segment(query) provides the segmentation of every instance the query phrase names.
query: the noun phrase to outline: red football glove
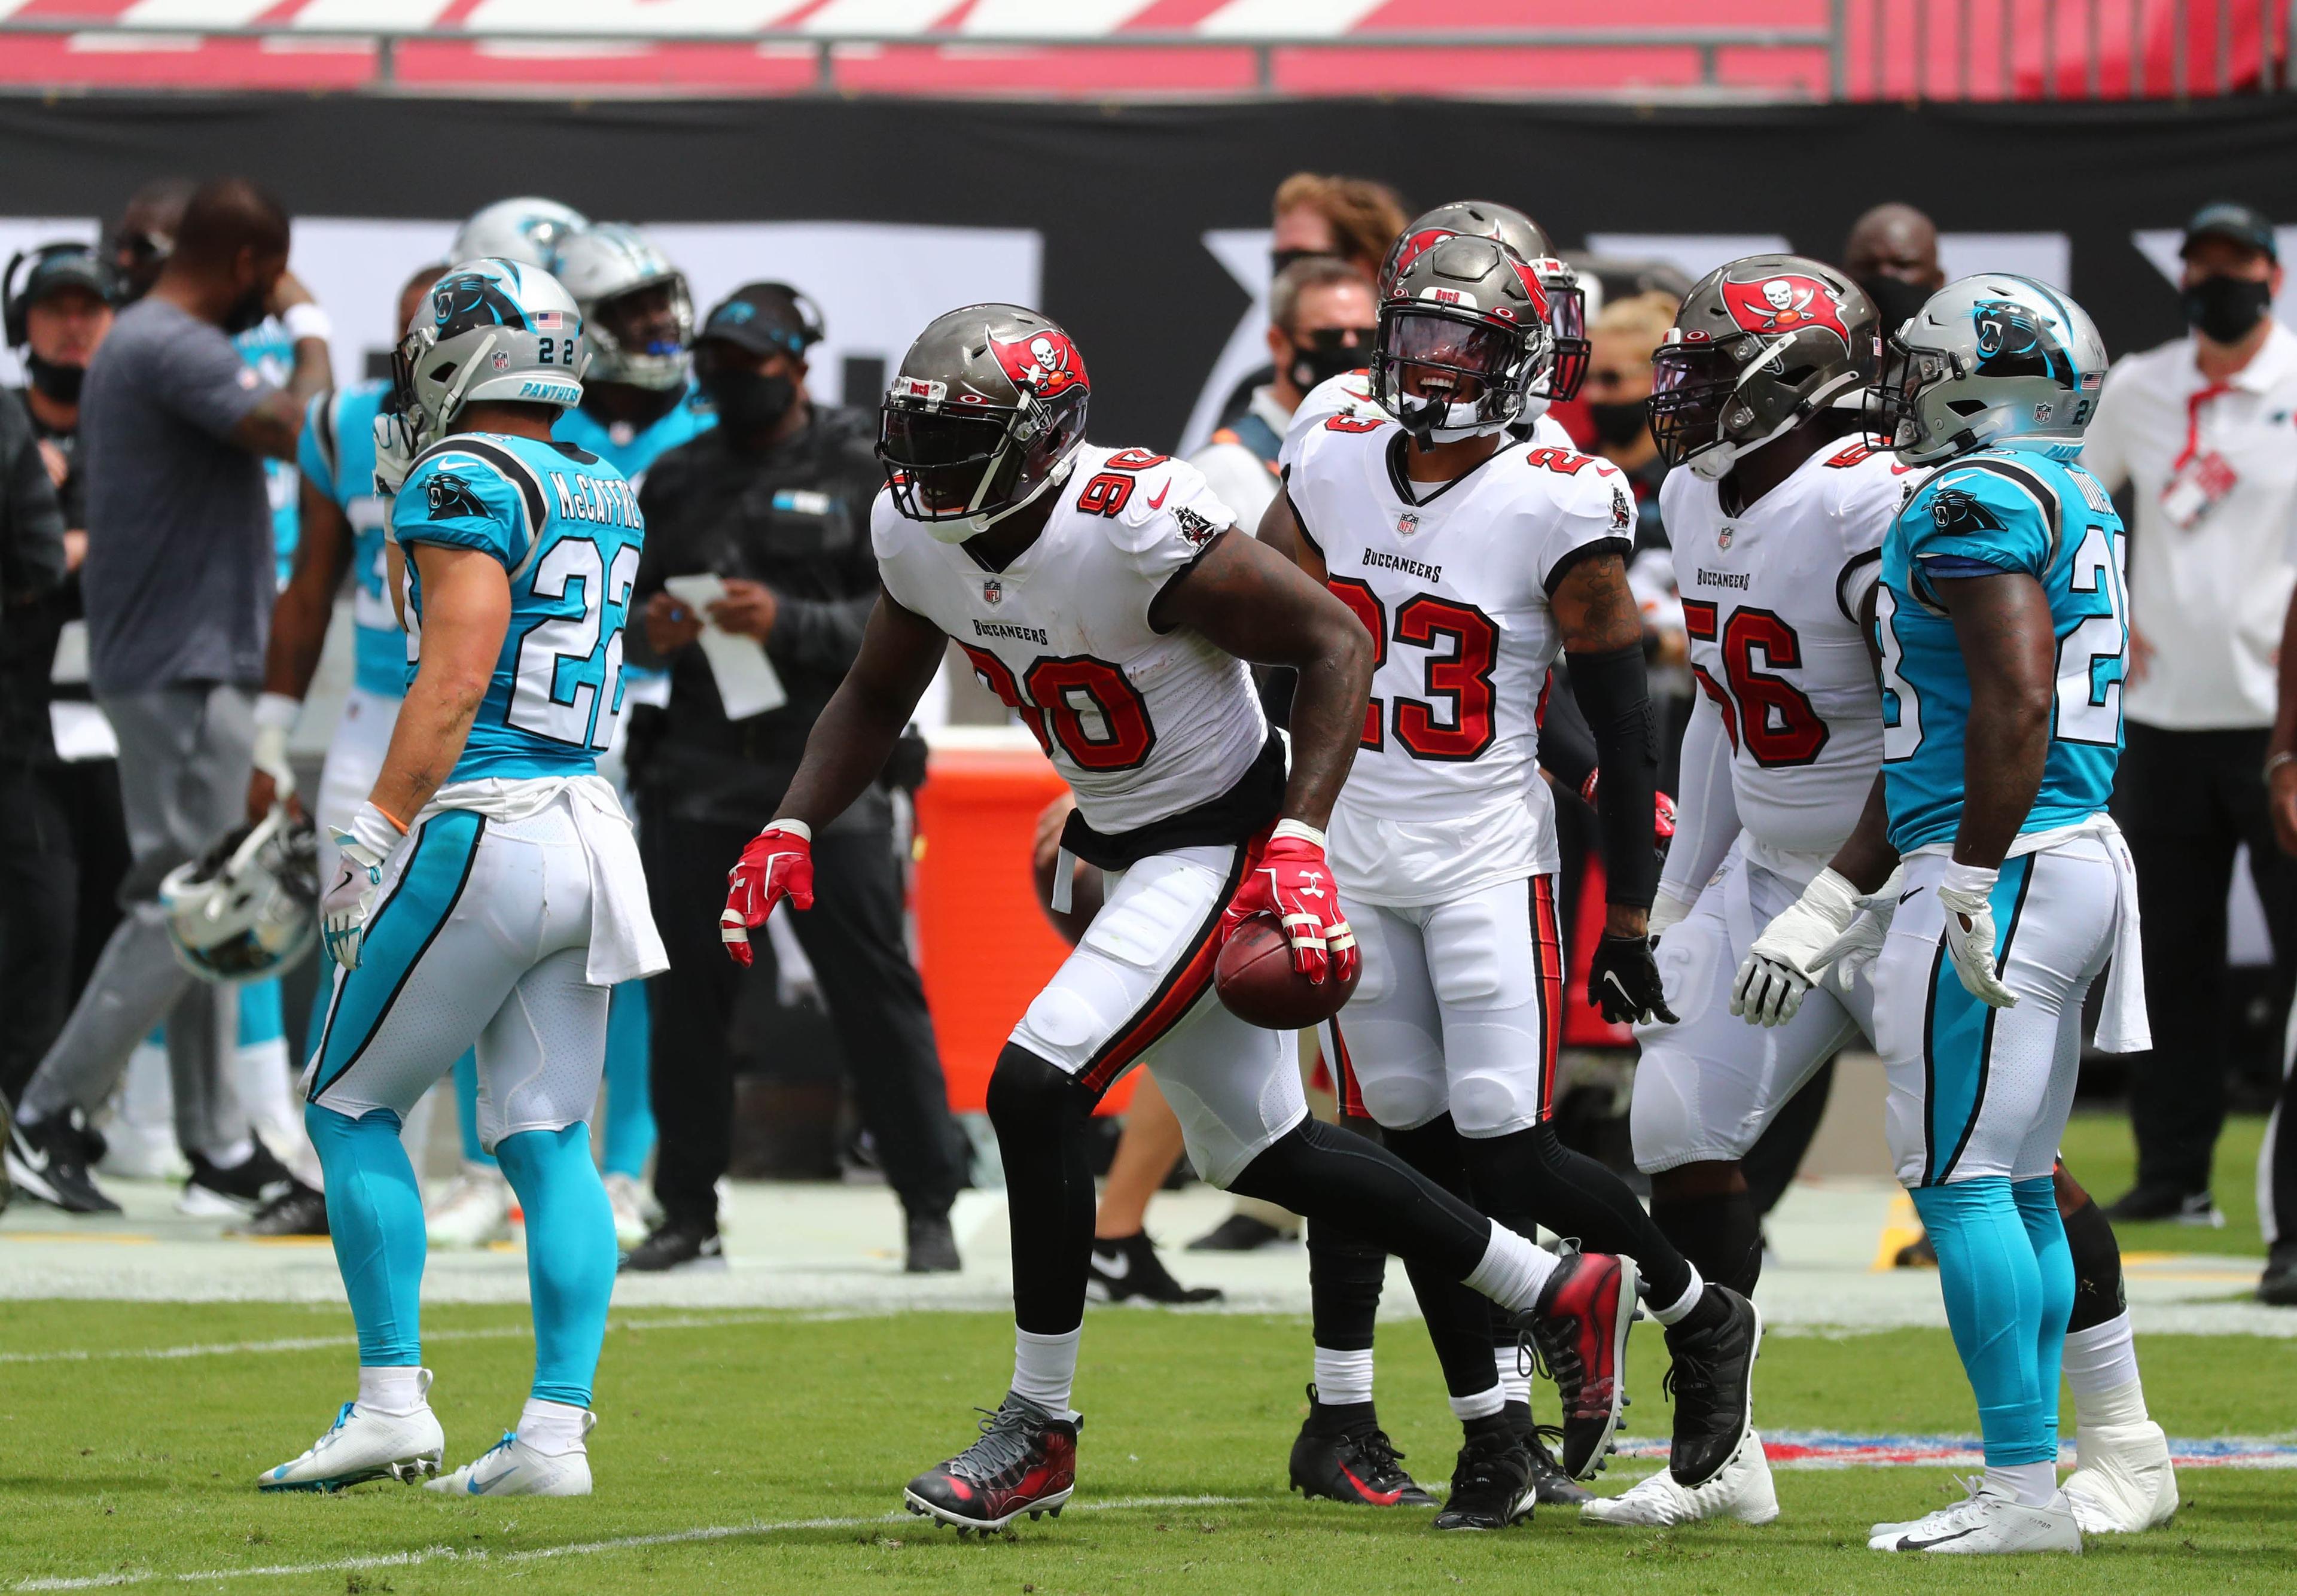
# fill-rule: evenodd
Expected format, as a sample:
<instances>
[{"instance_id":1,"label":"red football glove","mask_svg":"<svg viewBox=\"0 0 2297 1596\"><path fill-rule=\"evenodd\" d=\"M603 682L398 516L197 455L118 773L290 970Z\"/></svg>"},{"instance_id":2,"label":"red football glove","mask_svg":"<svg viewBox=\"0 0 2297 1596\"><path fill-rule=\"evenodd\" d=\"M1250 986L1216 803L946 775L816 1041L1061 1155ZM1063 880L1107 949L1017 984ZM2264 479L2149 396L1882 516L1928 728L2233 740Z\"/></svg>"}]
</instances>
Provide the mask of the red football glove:
<instances>
[{"instance_id":1,"label":"red football glove","mask_svg":"<svg viewBox=\"0 0 2297 1596\"><path fill-rule=\"evenodd\" d=\"M810 909L814 902L810 826L786 819L771 824L749 843L729 876L729 888L726 907L721 915L721 937L729 956L739 966L749 967L753 960L748 931L763 924L779 901L786 896L796 909Z\"/></svg>"},{"instance_id":2,"label":"red football glove","mask_svg":"<svg viewBox=\"0 0 2297 1596\"><path fill-rule=\"evenodd\" d=\"M1329 974L1344 983L1353 977L1360 959L1355 940L1342 914L1333 875L1326 860L1323 833L1297 822L1286 819L1279 823L1249 869L1223 917L1221 930L1223 941L1254 915L1267 913L1277 917L1292 946L1295 970L1320 985Z\"/></svg>"}]
</instances>

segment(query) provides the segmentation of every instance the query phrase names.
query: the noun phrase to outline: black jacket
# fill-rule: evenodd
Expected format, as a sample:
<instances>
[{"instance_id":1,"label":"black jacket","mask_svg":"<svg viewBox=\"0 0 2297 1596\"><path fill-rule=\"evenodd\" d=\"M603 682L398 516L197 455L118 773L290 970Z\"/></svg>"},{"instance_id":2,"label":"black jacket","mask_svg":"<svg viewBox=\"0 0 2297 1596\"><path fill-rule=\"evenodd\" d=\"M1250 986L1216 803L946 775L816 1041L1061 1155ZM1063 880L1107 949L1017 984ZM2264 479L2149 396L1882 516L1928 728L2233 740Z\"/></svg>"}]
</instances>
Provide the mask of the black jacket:
<instances>
[{"instance_id":1,"label":"black jacket","mask_svg":"<svg viewBox=\"0 0 2297 1596\"><path fill-rule=\"evenodd\" d=\"M65 582L64 516L38 447L35 426L21 399L14 392L0 391L0 757L12 761L41 761L54 754L47 714L49 673L60 616L54 596Z\"/></svg>"},{"instance_id":2,"label":"black jacket","mask_svg":"<svg viewBox=\"0 0 2297 1596\"><path fill-rule=\"evenodd\" d=\"M876 420L866 412L816 405L808 426L762 457L738 454L713 430L661 456L646 474L639 501L647 529L625 647L633 663L671 670L671 702L653 725L633 724L631 768L642 798L656 812L694 820L757 827L769 819L794 775L811 727L855 658L879 589L869 530L870 506L885 480L874 455ZM774 590L778 610L765 649L789 697L783 707L738 721L727 720L713 677L698 645L660 660L646 643L641 611L669 577L704 572L759 581ZM889 824L885 797L875 788L843 817L841 827Z\"/></svg>"}]
</instances>

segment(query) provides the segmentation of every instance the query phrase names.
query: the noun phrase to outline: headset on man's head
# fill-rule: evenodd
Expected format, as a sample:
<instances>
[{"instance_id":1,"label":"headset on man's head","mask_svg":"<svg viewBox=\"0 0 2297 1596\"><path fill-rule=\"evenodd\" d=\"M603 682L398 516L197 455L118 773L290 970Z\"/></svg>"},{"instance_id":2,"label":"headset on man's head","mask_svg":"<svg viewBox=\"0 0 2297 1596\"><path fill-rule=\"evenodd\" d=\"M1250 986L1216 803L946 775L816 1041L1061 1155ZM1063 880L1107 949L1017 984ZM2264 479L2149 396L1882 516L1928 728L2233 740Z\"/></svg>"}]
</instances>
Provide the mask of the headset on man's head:
<instances>
[{"instance_id":1,"label":"headset on man's head","mask_svg":"<svg viewBox=\"0 0 2297 1596\"><path fill-rule=\"evenodd\" d=\"M0 309L4 314L4 336L9 348L21 348L29 341L28 315L32 293L45 267L52 260L70 255L86 258L99 285L98 292L108 305L118 303L119 287L116 273L94 245L68 240L17 251L0 273ZM17 287L18 268L26 265L21 292Z\"/></svg>"}]
</instances>

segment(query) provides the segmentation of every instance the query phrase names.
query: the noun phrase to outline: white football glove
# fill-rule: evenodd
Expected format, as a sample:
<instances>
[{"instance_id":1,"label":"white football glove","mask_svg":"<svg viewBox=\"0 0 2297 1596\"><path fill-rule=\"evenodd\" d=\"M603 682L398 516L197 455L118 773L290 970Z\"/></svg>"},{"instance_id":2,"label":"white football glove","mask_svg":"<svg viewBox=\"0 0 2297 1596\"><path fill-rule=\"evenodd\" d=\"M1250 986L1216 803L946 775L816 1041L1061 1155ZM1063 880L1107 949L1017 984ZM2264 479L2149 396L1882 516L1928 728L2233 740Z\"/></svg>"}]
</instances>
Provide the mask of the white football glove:
<instances>
[{"instance_id":1,"label":"white football glove","mask_svg":"<svg viewBox=\"0 0 2297 1596\"><path fill-rule=\"evenodd\" d=\"M1848 880L1830 868L1822 871L1794 902L1774 917L1754 942L1736 977L1729 1010L1754 1025L1776 1026L1792 1019L1804 996L1825 967L1829 952L1848 930L1860 909L1860 894Z\"/></svg>"},{"instance_id":2,"label":"white football glove","mask_svg":"<svg viewBox=\"0 0 2297 1596\"><path fill-rule=\"evenodd\" d=\"M1817 955L1817 963L1829 968L1831 978L1839 990L1848 995L1859 977L1872 968L1885 943L1898 904L1903 876L1903 868L1895 870L1881 889L1858 900L1858 913L1840 937Z\"/></svg>"},{"instance_id":3,"label":"white football glove","mask_svg":"<svg viewBox=\"0 0 2297 1596\"><path fill-rule=\"evenodd\" d=\"M296 785L288 752L288 737L302 707L300 700L283 694L266 692L259 695L254 707L255 731L252 753L253 768L273 779L276 802L284 803L295 794Z\"/></svg>"},{"instance_id":4,"label":"white football glove","mask_svg":"<svg viewBox=\"0 0 2297 1596\"><path fill-rule=\"evenodd\" d=\"M379 808L371 802L363 802L346 828L333 828L331 834L338 850L338 866L332 883L320 901L323 936L329 956L344 970L356 970L359 966L364 932L386 861L401 839L401 832Z\"/></svg>"},{"instance_id":5,"label":"white football glove","mask_svg":"<svg viewBox=\"0 0 2297 1596\"><path fill-rule=\"evenodd\" d=\"M1937 891L1943 911L1946 950L1965 990L1987 1006L1998 1008L2014 1007L2019 999L1997 976L1995 956L1996 932L1990 905L1990 894L1998 879L1998 869L1949 862Z\"/></svg>"},{"instance_id":6,"label":"white football glove","mask_svg":"<svg viewBox=\"0 0 2297 1596\"><path fill-rule=\"evenodd\" d=\"M374 423L375 453L374 486L378 497L388 498L397 494L424 442L417 436L417 423L404 413L384 410L377 412Z\"/></svg>"},{"instance_id":7,"label":"white football glove","mask_svg":"<svg viewBox=\"0 0 2297 1596\"><path fill-rule=\"evenodd\" d=\"M1648 914L1647 931L1651 938L1657 939L1667 929L1684 919L1694 905L1695 900L1678 899L1662 886L1658 892Z\"/></svg>"}]
</instances>

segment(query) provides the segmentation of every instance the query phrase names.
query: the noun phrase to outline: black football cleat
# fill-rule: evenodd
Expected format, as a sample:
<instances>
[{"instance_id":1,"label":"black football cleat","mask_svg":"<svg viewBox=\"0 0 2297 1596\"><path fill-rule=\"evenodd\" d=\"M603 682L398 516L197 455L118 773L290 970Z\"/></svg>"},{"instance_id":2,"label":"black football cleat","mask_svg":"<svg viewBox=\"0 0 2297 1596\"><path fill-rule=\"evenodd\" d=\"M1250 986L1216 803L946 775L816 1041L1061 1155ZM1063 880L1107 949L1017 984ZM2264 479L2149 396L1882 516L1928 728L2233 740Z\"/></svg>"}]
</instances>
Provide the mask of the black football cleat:
<instances>
[{"instance_id":1,"label":"black football cleat","mask_svg":"<svg viewBox=\"0 0 2297 1596\"><path fill-rule=\"evenodd\" d=\"M82 1214L119 1213L121 1208L95 1183L90 1166L101 1157L101 1139L85 1127L81 1115L76 1110L34 1123L19 1115L8 1128L4 1156L7 1174L18 1194L70 1213Z\"/></svg>"},{"instance_id":2,"label":"black football cleat","mask_svg":"<svg viewBox=\"0 0 2297 1596\"><path fill-rule=\"evenodd\" d=\"M1435 1529L1447 1531L1498 1530L1531 1520L1537 1499L1530 1452L1503 1422L1498 1428L1469 1435L1459 1453L1449 1497L1432 1524Z\"/></svg>"},{"instance_id":3,"label":"black football cleat","mask_svg":"<svg viewBox=\"0 0 2297 1596\"><path fill-rule=\"evenodd\" d=\"M1710 1282L1707 1289L1720 1292L1731 1311L1723 1323L1694 1332L1677 1326L1667 1334L1673 1362L1664 1383L1675 1403L1669 1471L1678 1485L1693 1491L1712 1478L1737 1451L1751 1424L1751 1372L1763 1332L1760 1313L1750 1301L1731 1289Z\"/></svg>"},{"instance_id":4,"label":"black football cleat","mask_svg":"<svg viewBox=\"0 0 2297 1596\"><path fill-rule=\"evenodd\" d=\"M701 1271L722 1270L727 1267L721 1240L714 1224L707 1228L689 1221L666 1220L637 1247L620 1257L617 1272L646 1273L685 1270Z\"/></svg>"},{"instance_id":5,"label":"black football cleat","mask_svg":"<svg viewBox=\"0 0 2297 1596\"><path fill-rule=\"evenodd\" d=\"M1604 1466L1626 1406L1625 1368L1627 1337L1634 1315L1639 1277L1632 1260L1610 1255L1574 1252L1564 1255L1533 1309L1518 1316L1518 1330L1530 1341L1539 1366L1555 1381L1562 1406L1561 1467L1569 1478L1585 1480Z\"/></svg>"},{"instance_id":6,"label":"black football cleat","mask_svg":"<svg viewBox=\"0 0 2297 1596\"><path fill-rule=\"evenodd\" d=\"M1090 1261L1087 1287L1089 1300L1110 1304L1134 1301L1169 1305L1188 1305L1220 1301L1224 1294L1216 1287L1184 1287L1165 1268L1146 1232L1137 1232L1128 1237L1094 1239Z\"/></svg>"},{"instance_id":7,"label":"black football cleat","mask_svg":"<svg viewBox=\"0 0 2297 1596\"><path fill-rule=\"evenodd\" d=\"M326 1237L330 1232L325 1197L322 1192L297 1180L291 1188L280 1192L235 1230L236 1234L262 1237Z\"/></svg>"},{"instance_id":8,"label":"black football cleat","mask_svg":"<svg viewBox=\"0 0 2297 1596\"><path fill-rule=\"evenodd\" d=\"M905 1222L906 1240L904 1271L912 1274L960 1272L963 1266L947 1212L939 1214L909 1215Z\"/></svg>"},{"instance_id":9,"label":"black football cleat","mask_svg":"<svg viewBox=\"0 0 2297 1596\"><path fill-rule=\"evenodd\" d=\"M1074 1490L1078 1420L1058 1419L1028 1400L1009 1392L999 1411L984 1412L979 1438L963 1452L910 1481L904 1494L909 1510L956 1527L959 1533L1000 1531L1025 1513L1033 1519L1049 1512L1057 1518Z\"/></svg>"},{"instance_id":10,"label":"black football cleat","mask_svg":"<svg viewBox=\"0 0 2297 1596\"><path fill-rule=\"evenodd\" d=\"M1298 1238L1256 1217L1242 1213L1232 1213L1212 1230L1187 1244L1186 1250L1204 1252L1250 1252L1272 1245L1287 1244Z\"/></svg>"},{"instance_id":11,"label":"black football cleat","mask_svg":"<svg viewBox=\"0 0 2297 1596\"><path fill-rule=\"evenodd\" d=\"M1401 1456L1379 1424L1372 1403L1326 1404L1317 1399L1317 1387L1307 1386L1312 1407L1292 1449L1289 1460L1290 1485L1308 1498L1324 1498L1357 1505L1432 1507L1435 1500L1402 1468Z\"/></svg>"},{"instance_id":12,"label":"black football cleat","mask_svg":"<svg viewBox=\"0 0 2297 1596\"><path fill-rule=\"evenodd\" d=\"M1593 1499L1593 1493L1577 1484L1563 1470L1550 1448L1551 1440L1560 1444L1562 1433L1560 1427L1536 1425L1527 1403L1509 1401L1503 1411L1511 1430L1530 1453L1532 1480L1540 1506L1576 1507Z\"/></svg>"}]
</instances>

